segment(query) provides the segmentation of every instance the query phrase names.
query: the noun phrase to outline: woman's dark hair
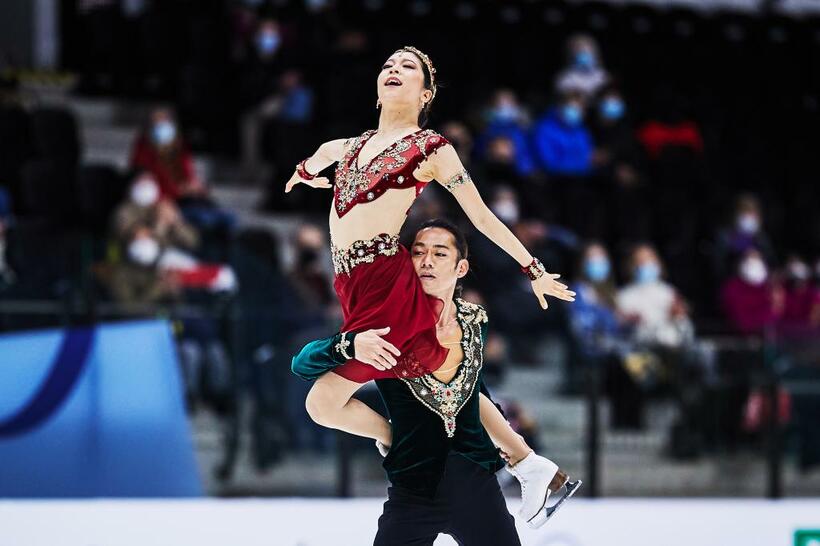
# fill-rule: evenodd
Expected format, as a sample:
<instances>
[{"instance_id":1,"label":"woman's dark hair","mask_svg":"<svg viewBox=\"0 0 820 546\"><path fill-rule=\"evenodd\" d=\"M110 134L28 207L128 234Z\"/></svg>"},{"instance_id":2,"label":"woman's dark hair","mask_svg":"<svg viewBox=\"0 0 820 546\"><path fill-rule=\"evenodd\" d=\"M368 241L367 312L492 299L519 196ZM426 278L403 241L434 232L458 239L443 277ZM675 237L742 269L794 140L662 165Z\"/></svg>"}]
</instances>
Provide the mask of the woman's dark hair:
<instances>
[{"instance_id":1,"label":"woman's dark hair","mask_svg":"<svg viewBox=\"0 0 820 546\"><path fill-rule=\"evenodd\" d=\"M417 123L420 128L424 128L429 120L432 102L432 99L426 103L419 114ZM406 51L416 56L422 69L424 80L423 84L425 89L432 90L432 78L427 66L416 54L410 51Z\"/></svg>"},{"instance_id":2,"label":"woman's dark hair","mask_svg":"<svg viewBox=\"0 0 820 546\"><path fill-rule=\"evenodd\" d=\"M439 218L426 221L420 225L416 232L416 235L423 230L429 228L440 228L449 232L453 237L457 253L457 262L468 257L468 245L464 233L453 223L448 220ZM463 289L461 282L459 281L456 286L454 293L454 297L461 297Z\"/></svg>"}]
</instances>

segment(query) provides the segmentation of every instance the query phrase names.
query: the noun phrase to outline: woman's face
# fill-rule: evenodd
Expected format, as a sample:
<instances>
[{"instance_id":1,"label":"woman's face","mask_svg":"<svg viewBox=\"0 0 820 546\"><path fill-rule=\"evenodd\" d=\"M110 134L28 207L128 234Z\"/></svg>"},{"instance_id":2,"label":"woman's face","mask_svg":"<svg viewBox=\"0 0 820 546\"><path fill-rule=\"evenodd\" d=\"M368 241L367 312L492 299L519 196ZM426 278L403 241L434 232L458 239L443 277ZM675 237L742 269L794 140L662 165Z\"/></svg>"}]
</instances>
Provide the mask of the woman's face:
<instances>
[{"instance_id":1,"label":"woman's face","mask_svg":"<svg viewBox=\"0 0 820 546\"><path fill-rule=\"evenodd\" d=\"M398 51L388 58L383 65L377 79L377 92L379 99L383 105L412 107L420 111L425 103L431 99L433 93L424 87L424 75L422 61L413 53L406 51Z\"/></svg>"}]
</instances>

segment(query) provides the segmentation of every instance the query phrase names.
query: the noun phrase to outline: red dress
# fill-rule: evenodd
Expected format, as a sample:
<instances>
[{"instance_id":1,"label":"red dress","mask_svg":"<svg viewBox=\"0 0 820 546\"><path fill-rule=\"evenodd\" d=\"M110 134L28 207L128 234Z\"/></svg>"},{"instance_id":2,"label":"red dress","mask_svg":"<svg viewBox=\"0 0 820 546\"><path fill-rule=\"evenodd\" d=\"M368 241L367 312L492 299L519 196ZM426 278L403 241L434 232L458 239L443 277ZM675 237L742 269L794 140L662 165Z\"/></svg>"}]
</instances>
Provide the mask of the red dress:
<instances>
[{"instance_id":1,"label":"red dress","mask_svg":"<svg viewBox=\"0 0 820 546\"><path fill-rule=\"evenodd\" d=\"M369 240L356 242L347 249L331 248L335 272L334 287L342 306L344 318L342 332L358 332L390 326L391 330L384 338L401 351L397 366L387 371L382 371L353 358L332 371L350 380L362 383L375 379L422 376L436 370L442 365L449 351L438 343L435 325L443 306L442 300L426 294L416 273L408 250L398 243L398 235L383 233ZM390 188L414 190L417 197L427 183L415 179L413 172L426 157L448 142L445 138L431 130L420 130L396 141L364 166L354 164L363 145L376 132L371 130L352 140L345 156L338 164L335 172L334 205L340 218L357 204L373 201Z\"/></svg>"}]
</instances>

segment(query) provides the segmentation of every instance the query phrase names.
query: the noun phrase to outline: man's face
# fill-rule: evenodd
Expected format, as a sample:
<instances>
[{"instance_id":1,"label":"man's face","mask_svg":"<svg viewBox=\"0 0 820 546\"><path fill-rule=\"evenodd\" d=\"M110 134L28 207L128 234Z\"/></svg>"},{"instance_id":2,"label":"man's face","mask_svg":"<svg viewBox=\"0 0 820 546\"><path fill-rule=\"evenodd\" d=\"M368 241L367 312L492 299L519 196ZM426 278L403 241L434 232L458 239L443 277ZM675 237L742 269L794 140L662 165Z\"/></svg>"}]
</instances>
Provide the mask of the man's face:
<instances>
[{"instance_id":1,"label":"man's face","mask_svg":"<svg viewBox=\"0 0 820 546\"><path fill-rule=\"evenodd\" d=\"M467 260L463 259L459 260L453 235L446 229L433 227L423 229L417 233L411 249L412 259L416 272L420 279L424 290L429 294L442 294L454 289L458 280L466 274L469 266Z\"/></svg>"}]
</instances>

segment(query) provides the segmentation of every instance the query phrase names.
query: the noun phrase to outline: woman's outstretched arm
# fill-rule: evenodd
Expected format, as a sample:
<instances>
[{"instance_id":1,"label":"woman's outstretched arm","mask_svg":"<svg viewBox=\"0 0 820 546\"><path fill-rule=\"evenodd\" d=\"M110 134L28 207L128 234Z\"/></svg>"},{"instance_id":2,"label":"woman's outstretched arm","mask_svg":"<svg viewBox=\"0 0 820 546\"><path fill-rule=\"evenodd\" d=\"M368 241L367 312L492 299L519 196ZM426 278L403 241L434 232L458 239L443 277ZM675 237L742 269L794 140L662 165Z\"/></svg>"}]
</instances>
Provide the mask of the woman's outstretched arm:
<instances>
[{"instance_id":1,"label":"woman's outstretched arm","mask_svg":"<svg viewBox=\"0 0 820 546\"><path fill-rule=\"evenodd\" d=\"M314 154L305 160L304 167L309 174L316 174L323 170L332 164L339 161L343 158L350 139L337 139L321 144ZM330 188L332 185L327 177L316 177L311 179L307 179L300 177L296 168L288 181L285 188L285 193L289 193L296 184L303 183L315 188Z\"/></svg>"},{"instance_id":2,"label":"woman's outstretched arm","mask_svg":"<svg viewBox=\"0 0 820 546\"><path fill-rule=\"evenodd\" d=\"M451 192L469 219L475 227L514 259L523 267L529 266L533 261L533 257L503 222L500 221L484 202L452 145L446 144L431 155L422 168L430 176ZM548 306L544 294L568 301L573 301L575 293L569 290L567 286L555 280L561 276L546 273L532 282L533 290L544 310Z\"/></svg>"}]
</instances>

